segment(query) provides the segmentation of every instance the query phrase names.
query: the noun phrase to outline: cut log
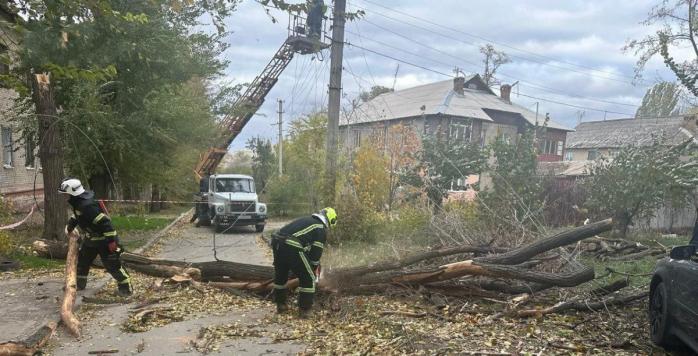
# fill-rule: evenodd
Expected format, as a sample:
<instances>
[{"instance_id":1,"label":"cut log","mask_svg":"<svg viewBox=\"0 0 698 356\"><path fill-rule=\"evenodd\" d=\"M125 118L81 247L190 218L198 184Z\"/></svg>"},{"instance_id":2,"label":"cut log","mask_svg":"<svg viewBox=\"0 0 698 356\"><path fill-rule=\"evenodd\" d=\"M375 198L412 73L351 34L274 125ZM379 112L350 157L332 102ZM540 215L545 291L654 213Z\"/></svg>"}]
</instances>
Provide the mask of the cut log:
<instances>
[{"instance_id":1,"label":"cut log","mask_svg":"<svg viewBox=\"0 0 698 356\"><path fill-rule=\"evenodd\" d=\"M617 280L607 285L591 290L589 294L599 297L605 296L620 290L630 285L628 278L624 279Z\"/></svg>"},{"instance_id":2,"label":"cut log","mask_svg":"<svg viewBox=\"0 0 698 356\"><path fill-rule=\"evenodd\" d=\"M516 315L520 317L539 317L547 314L558 313L570 310L587 311L597 311L602 310L610 306L619 305L623 305L636 300L647 298L650 293L647 291L638 291L631 294L611 297L600 301L594 302L575 300L566 302L562 302L550 307L542 309L522 310L517 312Z\"/></svg>"},{"instance_id":3,"label":"cut log","mask_svg":"<svg viewBox=\"0 0 698 356\"><path fill-rule=\"evenodd\" d=\"M77 283L77 265L78 249L77 234L71 233L68 237L68 248L65 272L65 287L63 300L60 313L61 319L71 334L77 338L80 338L80 323L79 321L73 312L77 290L76 281Z\"/></svg>"},{"instance_id":4,"label":"cut log","mask_svg":"<svg viewBox=\"0 0 698 356\"><path fill-rule=\"evenodd\" d=\"M646 250L636 253L606 258L610 261L624 261L635 260L643 258L647 256L652 256L659 255L667 253L660 249L646 249Z\"/></svg>"}]
</instances>

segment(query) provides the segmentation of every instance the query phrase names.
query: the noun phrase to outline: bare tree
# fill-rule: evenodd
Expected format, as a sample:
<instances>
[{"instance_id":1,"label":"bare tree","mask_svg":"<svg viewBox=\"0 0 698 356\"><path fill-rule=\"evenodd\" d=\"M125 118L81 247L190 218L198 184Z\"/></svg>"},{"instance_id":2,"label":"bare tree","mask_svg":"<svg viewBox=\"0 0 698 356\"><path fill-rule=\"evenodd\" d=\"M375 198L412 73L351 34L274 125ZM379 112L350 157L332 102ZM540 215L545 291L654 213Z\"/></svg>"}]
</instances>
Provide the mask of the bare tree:
<instances>
[{"instance_id":1,"label":"bare tree","mask_svg":"<svg viewBox=\"0 0 698 356\"><path fill-rule=\"evenodd\" d=\"M696 20L698 0L663 0L649 12L648 17L641 23L648 26L659 25L659 29L654 33L649 35L642 39L629 39L623 48L624 52L631 52L638 57L635 73L639 79L648 61L656 55L661 55L666 65L675 73L679 80L694 96L698 96L698 89L695 84L698 79L698 44L696 38ZM687 48L692 52L685 61L677 62L670 53L670 49L683 49Z\"/></svg>"},{"instance_id":2,"label":"bare tree","mask_svg":"<svg viewBox=\"0 0 698 356\"><path fill-rule=\"evenodd\" d=\"M485 66L484 68L483 77L484 82L489 85L499 83L495 77L497 70L503 65L511 62L511 60L507 54L501 51L496 50L492 44L488 44L480 47L480 51L484 56L483 62Z\"/></svg>"}]
</instances>

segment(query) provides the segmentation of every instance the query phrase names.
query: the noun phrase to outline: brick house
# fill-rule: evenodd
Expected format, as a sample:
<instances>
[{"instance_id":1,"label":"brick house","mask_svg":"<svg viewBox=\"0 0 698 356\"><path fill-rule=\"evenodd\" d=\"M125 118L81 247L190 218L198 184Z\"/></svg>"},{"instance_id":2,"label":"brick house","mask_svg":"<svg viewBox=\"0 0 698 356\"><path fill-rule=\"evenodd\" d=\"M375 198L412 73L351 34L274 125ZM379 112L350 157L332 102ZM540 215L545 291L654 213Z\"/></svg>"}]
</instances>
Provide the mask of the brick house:
<instances>
[{"instance_id":1,"label":"brick house","mask_svg":"<svg viewBox=\"0 0 698 356\"><path fill-rule=\"evenodd\" d=\"M512 102L510 97L511 85L502 85L501 96L497 96L482 80L480 76L476 74L468 77L461 77L383 94L361 104L349 113L345 113L340 119L340 143L346 150L353 150L364 142L369 136L385 134L392 125L405 124L413 127L417 134L428 135L445 134L452 138L466 142L477 142L483 147L501 135L513 138L538 124L543 125L545 117ZM566 134L573 130L550 119L543 137L539 137L540 147L539 161L562 161L565 152Z\"/></svg>"},{"instance_id":2,"label":"brick house","mask_svg":"<svg viewBox=\"0 0 698 356\"><path fill-rule=\"evenodd\" d=\"M36 188L36 196L39 201L43 200L43 184L40 165L36 155L38 150L35 146L34 140L24 137L13 117L12 107L18 94L10 89L0 87L0 142L2 146L1 156L2 162L0 169L0 194L2 198L12 200L16 208L20 210L28 209L33 202ZM15 22L15 17L10 11L5 2L0 7L0 51L4 54L18 45L19 39L16 33L6 25ZM0 73L6 75L9 71L9 66L3 62L0 66Z\"/></svg>"}]
</instances>

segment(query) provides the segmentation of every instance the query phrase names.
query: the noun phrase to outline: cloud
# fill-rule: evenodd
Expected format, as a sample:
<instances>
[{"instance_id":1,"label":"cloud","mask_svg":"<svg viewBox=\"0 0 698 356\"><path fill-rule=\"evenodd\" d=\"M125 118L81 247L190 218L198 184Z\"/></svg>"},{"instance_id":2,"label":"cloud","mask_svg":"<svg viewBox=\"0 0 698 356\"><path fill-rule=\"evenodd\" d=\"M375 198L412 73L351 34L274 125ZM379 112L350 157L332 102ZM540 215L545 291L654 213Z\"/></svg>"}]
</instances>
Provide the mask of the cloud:
<instances>
[{"instance_id":1,"label":"cloud","mask_svg":"<svg viewBox=\"0 0 698 356\"><path fill-rule=\"evenodd\" d=\"M658 58L648 64L645 82L633 83L635 57L620 50L629 38L643 38L655 30L640 23L657 0L614 1L596 0L532 0L521 2L506 0L480 0L476 1L448 0L431 1L415 0L349 0L349 9L364 8L367 13L366 19L348 23L346 37L348 42L372 50L366 51L354 46L344 46L343 104L375 84L402 89L448 78L437 73L451 74L456 66L467 72L479 72L482 68L479 46L493 40L495 47L508 53L513 61L500 69L501 80L510 83L519 80L522 86L514 89L513 100L524 106L532 106L538 101L542 112L550 112L552 117L565 124L575 126L578 112L586 111L585 121L634 115L635 107L609 103L639 104L647 88L658 79L675 80L674 76ZM323 59L297 55L282 75L259 112L262 116L253 117L231 148L242 148L247 139L258 135L276 140L277 98L285 100L285 121L326 107L329 70L329 51L325 51ZM226 39L231 46L225 55L231 64L226 71L226 79L238 82L250 82L262 71L286 38L288 15L277 11L271 11L279 23L274 23L256 1L245 1L226 22L233 33ZM555 101L588 108L581 109L549 102ZM516 96L516 91L545 100ZM393 11L393 10L416 16L424 21ZM405 61L428 70L399 62ZM394 76L399 63L399 73Z\"/></svg>"}]
</instances>

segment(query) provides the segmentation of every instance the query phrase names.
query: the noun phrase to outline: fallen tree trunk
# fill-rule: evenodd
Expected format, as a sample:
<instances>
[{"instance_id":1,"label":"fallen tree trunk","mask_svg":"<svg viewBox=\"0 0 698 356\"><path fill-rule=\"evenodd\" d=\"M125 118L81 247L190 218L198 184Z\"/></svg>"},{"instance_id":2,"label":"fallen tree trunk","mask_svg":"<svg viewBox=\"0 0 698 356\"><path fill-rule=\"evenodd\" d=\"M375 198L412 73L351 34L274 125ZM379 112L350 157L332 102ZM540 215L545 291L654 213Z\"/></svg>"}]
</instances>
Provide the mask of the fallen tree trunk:
<instances>
[{"instance_id":1,"label":"fallen tree trunk","mask_svg":"<svg viewBox=\"0 0 698 356\"><path fill-rule=\"evenodd\" d=\"M352 292L360 287L364 290L370 290L373 285L395 284L400 285L422 285L454 279L466 276L481 276L524 281L532 284L525 289L516 291L517 293L554 287L569 287L578 285L594 278L593 269L572 263L569 272L552 273L530 270L537 264L530 261L534 256L580 241L612 228L612 221L610 219L569 230L533 242L510 251L491 256L480 257L444 265L435 268L413 271L404 271L403 268L425 260L463 253L483 253L492 248L484 247L460 246L429 251L410 255L396 261L386 261L367 266L327 270L321 279L318 288L327 290ZM222 288L235 288L256 291L267 291L271 289L269 281L273 275L273 267L247 264L225 261L198 262L192 263L152 258L134 254L126 253L122 255L122 262L128 267L138 271L163 277L170 277L184 273L185 268L193 268L200 271L200 278L192 278L204 281L224 281L217 285ZM43 242L33 244L38 253L45 256L60 251L53 242Z\"/></svg>"},{"instance_id":2,"label":"fallen tree trunk","mask_svg":"<svg viewBox=\"0 0 698 356\"><path fill-rule=\"evenodd\" d=\"M57 328L57 324L54 322L49 322L38 330L24 341L13 341L2 343L0 343L0 356L29 356L34 355L46 344Z\"/></svg>"},{"instance_id":3,"label":"fallen tree trunk","mask_svg":"<svg viewBox=\"0 0 698 356\"><path fill-rule=\"evenodd\" d=\"M71 334L77 338L80 338L80 322L73 312L77 290L77 261L78 255L77 236L74 232L68 235L68 248L65 272L65 287L63 300L60 313L61 319Z\"/></svg>"}]
</instances>

